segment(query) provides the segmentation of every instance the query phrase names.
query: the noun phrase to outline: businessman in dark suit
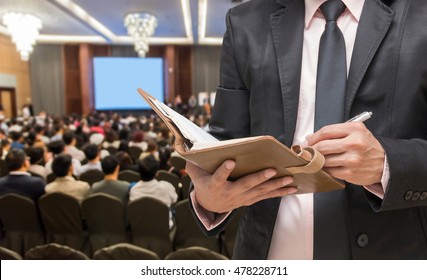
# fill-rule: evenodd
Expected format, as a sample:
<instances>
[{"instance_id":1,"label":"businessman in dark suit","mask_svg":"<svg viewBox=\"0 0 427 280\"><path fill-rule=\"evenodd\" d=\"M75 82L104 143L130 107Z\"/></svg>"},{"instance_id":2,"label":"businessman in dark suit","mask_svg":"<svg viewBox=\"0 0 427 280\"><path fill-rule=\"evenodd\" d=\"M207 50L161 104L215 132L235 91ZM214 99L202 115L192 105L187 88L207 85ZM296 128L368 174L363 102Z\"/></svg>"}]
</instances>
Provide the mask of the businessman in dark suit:
<instances>
[{"instance_id":1,"label":"businessman in dark suit","mask_svg":"<svg viewBox=\"0 0 427 280\"><path fill-rule=\"evenodd\" d=\"M36 177L31 177L31 174L27 172L30 165L29 161L26 156L24 150L20 149L11 149L8 153L5 159L6 165L10 173L7 176L0 178L0 195L7 193L15 193L26 196L36 201L37 201L39 197L45 193L44 189L45 184L42 178Z\"/></svg>"},{"instance_id":2,"label":"businessman in dark suit","mask_svg":"<svg viewBox=\"0 0 427 280\"><path fill-rule=\"evenodd\" d=\"M325 12L319 8L325 0L252 0L230 10L226 18L227 26L222 49L220 82L210 125L211 133L219 139L226 139L266 134L272 135L287 145L308 143L325 155L325 170L333 176L346 182L345 190L311 195L289 195L295 190L288 186L292 181L291 177L273 179L274 169L261 171L233 182L226 181L235 164L231 160L224 162L212 176L189 162L186 167L194 185L190 204L197 216L200 224L208 235L216 235L222 230L232 215L231 211L241 206L247 206L239 227L234 257L240 259L427 259L427 52L427 2L422 0L371 0L359 1L343 0L345 8L337 21L345 41L347 61L347 78L344 96L340 104L323 105L328 111L343 106L343 120L338 123L327 124L316 129L316 86L316 70L319 42L315 40L325 28ZM372 118L365 122L344 123L345 120L364 111L374 112Z\"/></svg>"}]
</instances>

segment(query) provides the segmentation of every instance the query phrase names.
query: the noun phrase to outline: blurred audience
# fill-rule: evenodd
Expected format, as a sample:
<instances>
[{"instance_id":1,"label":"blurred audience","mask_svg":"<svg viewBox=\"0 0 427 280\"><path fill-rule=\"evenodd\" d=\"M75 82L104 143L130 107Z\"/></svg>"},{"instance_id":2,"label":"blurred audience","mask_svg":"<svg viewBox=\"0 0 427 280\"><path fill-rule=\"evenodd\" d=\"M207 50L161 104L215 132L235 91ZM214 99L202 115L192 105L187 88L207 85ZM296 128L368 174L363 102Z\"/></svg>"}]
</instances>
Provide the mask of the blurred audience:
<instances>
[{"instance_id":1,"label":"blurred audience","mask_svg":"<svg viewBox=\"0 0 427 280\"><path fill-rule=\"evenodd\" d=\"M129 195L129 187L130 183L125 181L118 180L118 176L120 168L118 157L110 155L106 157L101 161L102 169L105 175L104 180L94 183L92 187L92 193L105 193L116 197L125 205L127 204Z\"/></svg>"},{"instance_id":2,"label":"blurred audience","mask_svg":"<svg viewBox=\"0 0 427 280\"><path fill-rule=\"evenodd\" d=\"M52 170L56 177L54 181L46 185L45 190L46 193L60 192L71 196L75 198L80 202L89 194L90 190L90 185L86 182L81 181L77 180L72 176L73 172L72 157L67 154L60 154L55 157L52 163Z\"/></svg>"},{"instance_id":3,"label":"blurred audience","mask_svg":"<svg viewBox=\"0 0 427 280\"><path fill-rule=\"evenodd\" d=\"M13 148L8 153L5 159L5 164L9 171L9 175L4 177L0 178L0 194L9 193L11 192L26 196L36 201L37 201L39 197L45 193L45 184L43 179L36 177L32 177L30 173L27 172L30 165L29 159L27 158L26 154L23 149L19 149Z\"/></svg>"}]
</instances>

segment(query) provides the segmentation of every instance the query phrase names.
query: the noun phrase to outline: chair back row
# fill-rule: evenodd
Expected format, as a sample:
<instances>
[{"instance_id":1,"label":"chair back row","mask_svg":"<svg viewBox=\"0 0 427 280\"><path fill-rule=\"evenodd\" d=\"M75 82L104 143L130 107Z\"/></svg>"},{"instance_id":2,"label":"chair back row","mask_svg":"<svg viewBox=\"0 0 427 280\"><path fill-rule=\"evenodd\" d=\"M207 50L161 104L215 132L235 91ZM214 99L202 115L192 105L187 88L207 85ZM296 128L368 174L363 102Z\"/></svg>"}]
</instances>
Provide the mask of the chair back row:
<instances>
[{"instance_id":1,"label":"chair back row","mask_svg":"<svg viewBox=\"0 0 427 280\"><path fill-rule=\"evenodd\" d=\"M228 252L226 256L230 258L234 242L235 228L230 222L221 238L207 238L197 224L191 214L187 200L181 201L176 204L176 220L175 227L171 234L169 227L169 208L159 200L153 198L145 197L135 200L124 206L120 200L107 194L99 193L94 194L83 200L81 204L74 198L62 193L52 193L43 195L38 202L38 209L32 199L11 193L0 196L0 218L5 230L5 234L2 245L22 255L32 247L48 243L57 243L81 251L90 256L97 250L119 243L128 242L155 252L161 259L174 250L195 246L200 246L219 253ZM224 238L229 226L230 237ZM37 209L40 213L40 220ZM233 244L229 245L230 240Z\"/></svg>"}]
</instances>

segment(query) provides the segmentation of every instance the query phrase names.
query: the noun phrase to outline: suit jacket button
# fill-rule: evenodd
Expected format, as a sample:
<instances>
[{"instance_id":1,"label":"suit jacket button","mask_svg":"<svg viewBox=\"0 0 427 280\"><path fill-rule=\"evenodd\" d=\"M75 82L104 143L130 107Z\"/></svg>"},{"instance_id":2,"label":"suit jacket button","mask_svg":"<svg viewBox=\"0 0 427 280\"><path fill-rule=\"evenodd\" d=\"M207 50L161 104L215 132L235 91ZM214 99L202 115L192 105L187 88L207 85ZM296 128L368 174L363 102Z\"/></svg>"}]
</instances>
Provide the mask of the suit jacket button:
<instances>
[{"instance_id":1,"label":"suit jacket button","mask_svg":"<svg viewBox=\"0 0 427 280\"><path fill-rule=\"evenodd\" d=\"M404 199L408 201L412 199L413 192L411 191L407 191L405 194Z\"/></svg>"},{"instance_id":2,"label":"suit jacket button","mask_svg":"<svg viewBox=\"0 0 427 280\"><path fill-rule=\"evenodd\" d=\"M412 196L412 200L415 201L419 199L420 197L420 192L414 192Z\"/></svg>"},{"instance_id":3,"label":"suit jacket button","mask_svg":"<svg viewBox=\"0 0 427 280\"><path fill-rule=\"evenodd\" d=\"M368 236L365 234L360 234L357 238L357 243L360 248L363 248L367 246L368 244Z\"/></svg>"},{"instance_id":4,"label":"suit jacket button","mask_svg":"<svg viewBox=\"0 0 427 280\"><path fill-rule=\"evenodd\" d=\"M427 199L427 192L422 192L419 199L422 200L423 200Z\"/></svg>"}]
</instances>

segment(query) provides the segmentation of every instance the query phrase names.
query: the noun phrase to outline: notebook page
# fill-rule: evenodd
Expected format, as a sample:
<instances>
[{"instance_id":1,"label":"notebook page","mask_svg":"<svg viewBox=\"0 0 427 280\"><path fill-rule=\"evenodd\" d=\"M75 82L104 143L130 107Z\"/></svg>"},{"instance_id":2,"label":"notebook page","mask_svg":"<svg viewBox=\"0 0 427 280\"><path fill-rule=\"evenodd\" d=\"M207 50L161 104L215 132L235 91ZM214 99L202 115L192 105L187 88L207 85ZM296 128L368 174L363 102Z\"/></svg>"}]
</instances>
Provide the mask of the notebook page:
<instances>
[{"instance_id":1,"label":"notebook page","mask_svg":"<svg viewBox=\"0 0 427 280\"><path fill-rule=\"evenodd\" d=\"M163 103L156 100L152 100L156 107L164 113L164 115L168 117L177 127L186 139L188 139L192 143L209 143L218 142L218 140L214 137L192 122L169 107Z\"/></svg>"}]
</instances>

